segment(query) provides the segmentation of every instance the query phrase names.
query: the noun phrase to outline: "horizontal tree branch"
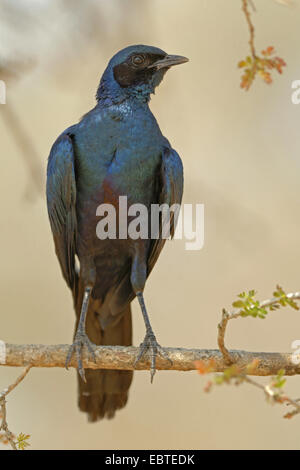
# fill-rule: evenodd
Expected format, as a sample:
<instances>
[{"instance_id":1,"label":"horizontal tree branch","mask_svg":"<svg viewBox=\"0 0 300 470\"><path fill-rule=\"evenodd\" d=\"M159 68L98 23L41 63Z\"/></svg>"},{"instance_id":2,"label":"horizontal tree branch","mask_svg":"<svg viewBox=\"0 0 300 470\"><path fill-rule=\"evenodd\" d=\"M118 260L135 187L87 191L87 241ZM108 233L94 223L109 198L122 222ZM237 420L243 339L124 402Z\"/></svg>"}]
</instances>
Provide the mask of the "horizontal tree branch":
<instances>
[{"instance_id":1,"label":"horizontal tree branch","mask_svg":"<svg viewBox=\"0 0 300 470\"><path fill-rule=\"evenodd\" d=\"M19 367L29 366L36 367L64 367L69 345L60 345L12 344L1 342L0 355L0 365ZM252 352L240 350L229 350L231 357L240 368L252 363L255 359L259 361L251 371L250 375L261 376L275 375L281 369L285 369L285 375L295 375L300 374L300 365L292 363L292 353ZM189 371L196 369L195 361L203 361L209 363L214 359L214 372L222 372L229 367L220 350L172 348L166 348L173 365L159 355L157 359L157 370L166 370ZM87 352L83 351L83 364L85 368L102 369L133 370L138 348L134 347L112 346L97 346L95 350L96 362L94 362ZM135 370L148 370L151 366L146 356L136 366ZM76 360L73 356L69 367L76 367Z\"/></svg>"}]
</instances>

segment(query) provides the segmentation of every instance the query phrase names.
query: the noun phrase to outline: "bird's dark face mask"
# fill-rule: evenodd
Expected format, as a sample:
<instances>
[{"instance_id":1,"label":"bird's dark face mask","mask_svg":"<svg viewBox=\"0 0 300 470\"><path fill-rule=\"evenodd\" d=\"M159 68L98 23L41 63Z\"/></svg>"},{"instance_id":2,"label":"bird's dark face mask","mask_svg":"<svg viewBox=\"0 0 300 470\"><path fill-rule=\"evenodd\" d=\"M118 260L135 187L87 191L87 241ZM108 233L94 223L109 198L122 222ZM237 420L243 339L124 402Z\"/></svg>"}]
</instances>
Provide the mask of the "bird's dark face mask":
<instances>
[{"instance_id":1,"label":"bird's dark face mask","mask_svg":"<svg viewBox=\"0 0 300 470\"><path fill-rule=\"evenodd\" d=\"M171 66L183 63L188 61L186 57L165 54L145 53L132 53L125 61L117 65L113 68L114 78L122 88L138 88L141 92L143 88L147 93L153 93L156 86L158 86L162 79L165 73Z\"/></svg>"}]
</instances>

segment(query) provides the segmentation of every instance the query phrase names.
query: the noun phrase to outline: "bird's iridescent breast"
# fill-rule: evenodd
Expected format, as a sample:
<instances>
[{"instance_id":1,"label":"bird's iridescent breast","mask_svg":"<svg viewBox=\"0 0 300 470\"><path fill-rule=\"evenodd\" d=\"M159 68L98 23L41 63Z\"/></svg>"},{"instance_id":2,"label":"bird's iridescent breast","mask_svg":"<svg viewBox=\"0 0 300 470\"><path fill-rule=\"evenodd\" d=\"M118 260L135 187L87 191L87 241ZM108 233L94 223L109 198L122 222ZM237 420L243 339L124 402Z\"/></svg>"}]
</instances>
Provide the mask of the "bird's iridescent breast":
<instances>
[{"instance_id":1,"label":"bird's iridescent breast","mask_svg":"<svg viewBox=\"0 0 300 470\"><path fill-rule=\"evenodd\" d=\"M97 207L103 203L109 203L117 207L119 196L127 196L129 205L136 203L140 203L149 207L151 203L157 203L157 176L161 158L162 148L169 143L163 136L155 119L148 107L139 104L131 105L127 102L108 109L96 108L82 119L74 133L77 174L76 182L77 186L77 212L79 237L90 241L95 238L95 228L98 221L96 214Z\"/></svg>"}]
</instances>

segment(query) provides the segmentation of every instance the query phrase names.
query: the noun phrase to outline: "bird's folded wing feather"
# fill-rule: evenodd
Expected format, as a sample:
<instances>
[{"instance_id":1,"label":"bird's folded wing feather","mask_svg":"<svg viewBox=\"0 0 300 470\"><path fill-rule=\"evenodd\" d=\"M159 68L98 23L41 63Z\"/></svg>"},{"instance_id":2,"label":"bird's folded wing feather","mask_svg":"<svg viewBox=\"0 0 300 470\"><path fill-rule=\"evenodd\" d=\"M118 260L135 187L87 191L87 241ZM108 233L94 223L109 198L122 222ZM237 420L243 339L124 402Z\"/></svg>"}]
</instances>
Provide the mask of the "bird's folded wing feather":
<instances>
[{"instance_id":1,"label":"bird's folded wing feather","mask_svg":"<svg viewBox=\"0 0 300 470\"><path fill-rule=\"evenodd\" d=\"M75 268L76 232L77 225L75 203L76 205L76 186L74 166L74 151L72 141L68 135L64 134L58 138L51 150L48 162L47 177L47 198L48 212L55 245L56 253L60 263L63 275L68 285L72 289L74 285L76 275Z\"/></svg>"},{"instance_id":2,"label":"bird's folded wing feather","mask_svg":"<svg viewBox=\"0 0 300 470\"><path fill-rule=\"evenodd\" d=\"M183 166L180 157L174 149L165 147L162 154L161 173L161 179L159 200L159 204L166 204L170 207L174 204L181 204L183 189ZM162 231L162 227L160 227L160 235L158 239L153 241L150 250L148 261L148 274L152 270L163 247L166 240L161 237ZM172 211L170 213L170 234L172 238L174 235L177 221Z\"/></svg>"}]
</instances>

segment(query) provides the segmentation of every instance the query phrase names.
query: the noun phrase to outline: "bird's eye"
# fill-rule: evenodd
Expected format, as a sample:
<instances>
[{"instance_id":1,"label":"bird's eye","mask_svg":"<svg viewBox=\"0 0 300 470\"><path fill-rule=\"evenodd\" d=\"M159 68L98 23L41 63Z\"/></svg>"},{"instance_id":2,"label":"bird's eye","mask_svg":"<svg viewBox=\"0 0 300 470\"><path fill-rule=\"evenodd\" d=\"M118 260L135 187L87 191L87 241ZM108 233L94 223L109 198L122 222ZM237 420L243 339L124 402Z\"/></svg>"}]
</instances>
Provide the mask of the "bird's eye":
<instances>
[{"instance_id":1,"label":"bird's eye","mask_svg":"<svg viewBox=\"0 0 300 470\"><path fill-rule=\"evenodd\" d=\"M143 64L145 60L144 56L140 55L134 55L132 58L132 63L137 66L139 66Z\"/></svg>"}]
</instances>

